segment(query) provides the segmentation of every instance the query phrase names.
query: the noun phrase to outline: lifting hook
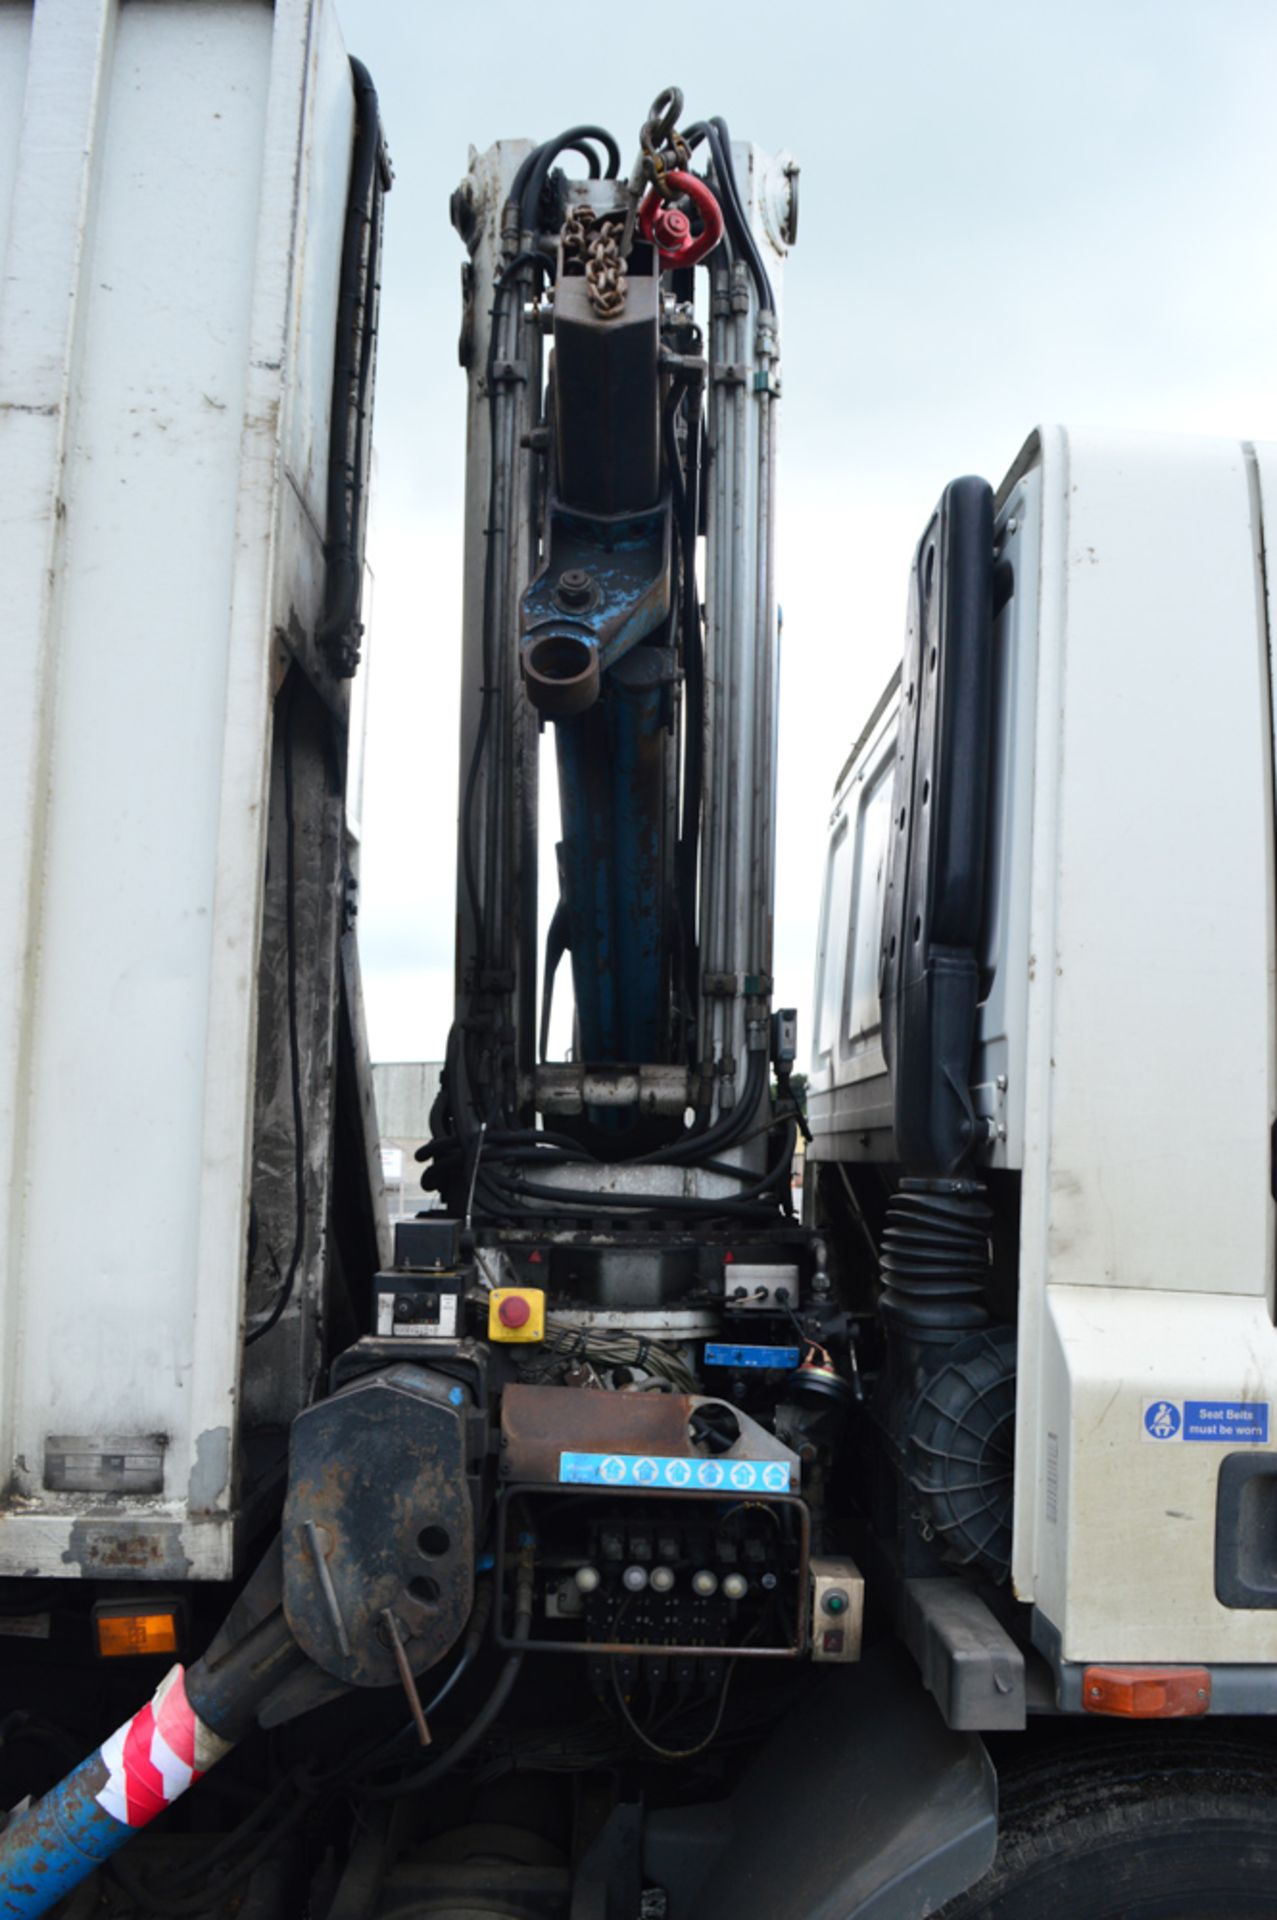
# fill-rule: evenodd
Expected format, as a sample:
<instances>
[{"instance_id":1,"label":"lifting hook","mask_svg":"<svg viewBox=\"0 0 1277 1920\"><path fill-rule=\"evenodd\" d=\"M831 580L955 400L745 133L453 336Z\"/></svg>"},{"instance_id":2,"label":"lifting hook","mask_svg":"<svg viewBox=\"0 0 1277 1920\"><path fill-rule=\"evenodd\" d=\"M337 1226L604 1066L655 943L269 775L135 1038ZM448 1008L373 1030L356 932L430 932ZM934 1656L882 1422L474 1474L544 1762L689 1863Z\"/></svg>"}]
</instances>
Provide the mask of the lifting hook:
<instances>
[{"instance_id":1,"label":"lifting hook","mask_svg":"<svg viewBox=\"0 0 1277 1920\"><path fill-rule=\"evenodd\" d=\"M693 234L688 215L670 204L659 188L653 187L643 200L639 213L639 225L644 238L656 247L663 268L693 266L713 250L722 238L724 222L720 206L710 189L699 178L680 170L669 170L662 177L662 187L666 194L680 193L688 197L701 217L702 227L699 234Z\"/></svg>"}]
</instances>

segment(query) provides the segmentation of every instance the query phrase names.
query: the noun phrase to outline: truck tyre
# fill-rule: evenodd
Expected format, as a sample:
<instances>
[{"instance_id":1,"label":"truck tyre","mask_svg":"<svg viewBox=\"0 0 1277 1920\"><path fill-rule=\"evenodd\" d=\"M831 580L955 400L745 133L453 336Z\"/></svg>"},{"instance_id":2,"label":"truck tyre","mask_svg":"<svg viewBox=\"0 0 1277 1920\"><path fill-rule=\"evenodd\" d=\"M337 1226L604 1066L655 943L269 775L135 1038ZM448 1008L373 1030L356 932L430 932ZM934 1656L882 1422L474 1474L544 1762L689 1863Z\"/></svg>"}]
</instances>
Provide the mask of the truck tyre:
<instances>
[{"instance_id":1,"label":"truck tyre","mask_svg":"<svg viewBox=\"0 0 1277 1920\"><path fill-rule=\"evenodd\" d=\"M1169 1740L1161 1731L1144 1740L1127 1735L1056 1743L1027 1762L999 1766L1000 1836L994 1866L969 1892L943 1909L942 1920L1240 1920L1277 1915L1277 1746L1187 1729Z\"/></svg>"}]
</instances>

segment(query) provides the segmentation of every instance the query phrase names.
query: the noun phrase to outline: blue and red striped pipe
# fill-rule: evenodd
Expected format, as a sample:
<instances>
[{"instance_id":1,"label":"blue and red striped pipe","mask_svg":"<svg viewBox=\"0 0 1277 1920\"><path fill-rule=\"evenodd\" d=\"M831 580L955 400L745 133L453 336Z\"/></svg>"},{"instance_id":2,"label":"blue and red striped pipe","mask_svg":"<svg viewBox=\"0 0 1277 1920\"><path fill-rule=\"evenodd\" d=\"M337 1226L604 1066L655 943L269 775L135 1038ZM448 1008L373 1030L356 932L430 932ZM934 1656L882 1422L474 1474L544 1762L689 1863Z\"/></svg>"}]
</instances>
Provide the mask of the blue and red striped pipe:
<instances>
[{"instance_id":1,"label":"blue and red striped pipe","mask_svg":"<svg viewBox=\"0 0 1277 1920\"><path fill-rule=\"evenodd\" d=\"M187 1697L185 1670L178 1664L164 1678L151 1701L105 1741L101 1747L30 1809L14 1817L0 1836L0 1916L30 1919L46 1912L199 1779L232 1746L200 1719Z\"/></svg>"}]
</instances>

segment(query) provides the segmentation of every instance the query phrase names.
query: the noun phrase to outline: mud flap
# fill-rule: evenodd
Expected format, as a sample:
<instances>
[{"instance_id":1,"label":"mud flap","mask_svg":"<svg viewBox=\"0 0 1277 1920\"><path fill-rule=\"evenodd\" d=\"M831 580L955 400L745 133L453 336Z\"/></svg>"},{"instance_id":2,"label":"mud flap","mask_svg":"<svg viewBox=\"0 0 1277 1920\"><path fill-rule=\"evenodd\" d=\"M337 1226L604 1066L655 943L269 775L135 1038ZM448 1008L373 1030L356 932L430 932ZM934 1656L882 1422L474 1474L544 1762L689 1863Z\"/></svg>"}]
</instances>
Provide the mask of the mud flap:
<instances>
[{"instance_id":1,"label":"mud flap","mask_svg":"<svg viewBox=\"0 0 1277 1920\"><path fill-rule=\"evenodd\" d=\"M666 1890L668 1920L740 1920L744 1914L778 1920L924 1920L975 1883L992 1865L997 1838L997 1785L994 1770L980 1737L949 1730L904 1651L895 1646L875 1652L857 1667L813 1669L802 1695L727 1802L655 1812L646 1824L644 1867L646 1883Z\"/></svg>"}]
</instances>

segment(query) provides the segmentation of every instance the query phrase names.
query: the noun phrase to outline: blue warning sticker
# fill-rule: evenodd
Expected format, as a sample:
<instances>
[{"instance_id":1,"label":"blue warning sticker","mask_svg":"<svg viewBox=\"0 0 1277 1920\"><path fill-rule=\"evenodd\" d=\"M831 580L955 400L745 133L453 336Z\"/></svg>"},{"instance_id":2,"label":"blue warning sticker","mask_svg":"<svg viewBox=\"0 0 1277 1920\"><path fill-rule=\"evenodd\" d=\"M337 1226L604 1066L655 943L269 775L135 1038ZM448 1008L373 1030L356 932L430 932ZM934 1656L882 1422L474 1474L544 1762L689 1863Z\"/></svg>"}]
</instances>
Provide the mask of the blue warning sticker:
<instances>
[{"instance_id":1,"label":"blue warning sticker","mask_svg":"<svg viewBox=\"0 0 1277 1920\"><path fill-rule=\"evenodd\" d=\"M1224 1444L1268 1444L1270 1429L1270 1403L1235 1403L1224 1400L1211 1401L1191 1400L1180 1402L1158 1399L1144 1402L1143 1417L1144 1438L1159 1442L1179 1441Z\"/></svg>"},{"instance_id":2,"label":"blue warning sticker","mask_svg":"<svg viewBox=\"0 0 1277 1920\"><path fill-rule=\"evenodd\" d=\"M762 1369L769 1368L793 1370L799 1365L800 1354L797 1348L763 1345L735 1345L710 1343L704 1347L704 1365L747 1369L751 1368Z\"/></svg>"},{"instance_id":3,"label":"blue warning sticker","mask_svg":"<svg viewBox=\"0 0 1277 1920\"><path fill-rule=\"evenodd\" d=\"M720 1458L712 1459L573 1452L560 1453L559 1481L565 1483L622 1487L628 1486L742 1494L763 1492L788 1494L791 1486L791 1468L787 1462Z\"/></svg>"}]
</instances>

